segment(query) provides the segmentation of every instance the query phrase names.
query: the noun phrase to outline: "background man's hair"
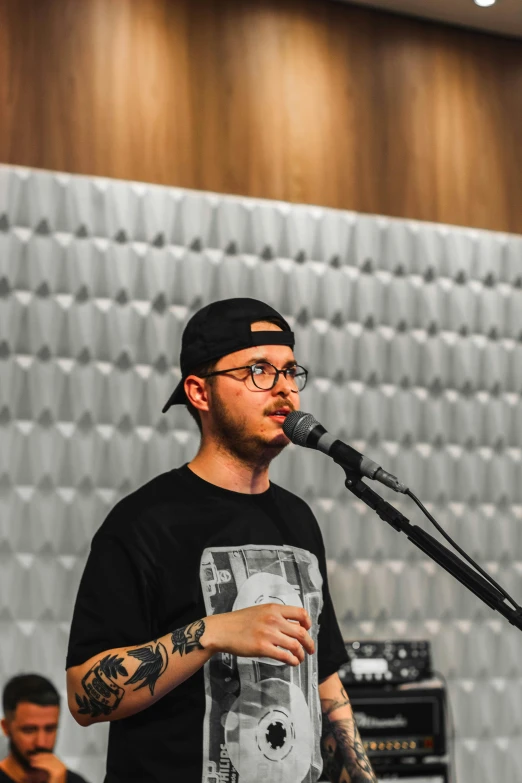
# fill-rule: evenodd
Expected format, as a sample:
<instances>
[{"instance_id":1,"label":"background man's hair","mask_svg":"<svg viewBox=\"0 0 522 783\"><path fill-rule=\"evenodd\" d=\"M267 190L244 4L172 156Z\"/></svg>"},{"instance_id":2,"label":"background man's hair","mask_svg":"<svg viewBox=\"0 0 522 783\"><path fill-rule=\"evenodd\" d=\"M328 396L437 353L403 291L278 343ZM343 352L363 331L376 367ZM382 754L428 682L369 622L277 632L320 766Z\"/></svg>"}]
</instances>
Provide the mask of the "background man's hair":
<instances>
[{"instance_id":1,"label":"background man's hair","mask_svg":"<svg viewBox=\"0 0 522 783\"><path fill-rule=\"evenodd\" d=\"M199 377L208 373L213 372L219 359L200 365L190 370L189 374L198 376ZM189 413L196 423L201 435L202 429L201 421L198 409L193 406L188 400L186 406ZM270 317L262 320L268 323L272 323L284 330L284 325L280 319L276 317ZM212 384L214 381L214 377L208 379L207 383Z\"/></svg>"},{"instance_id":2,"label":"background man's hair","mask_svg":"<svg viewBox=\"0 0 522 783\"><path fill-rule=\"evenodd\" d=\"M22 674L13 677L5 685L2 696L3 710L5 717L11 717L15 713L17 705L21 702L27 702L41 706L60 706L60 696L56 688L49 680L42 676L37 674Z\"/></svg>"}]
</instances>

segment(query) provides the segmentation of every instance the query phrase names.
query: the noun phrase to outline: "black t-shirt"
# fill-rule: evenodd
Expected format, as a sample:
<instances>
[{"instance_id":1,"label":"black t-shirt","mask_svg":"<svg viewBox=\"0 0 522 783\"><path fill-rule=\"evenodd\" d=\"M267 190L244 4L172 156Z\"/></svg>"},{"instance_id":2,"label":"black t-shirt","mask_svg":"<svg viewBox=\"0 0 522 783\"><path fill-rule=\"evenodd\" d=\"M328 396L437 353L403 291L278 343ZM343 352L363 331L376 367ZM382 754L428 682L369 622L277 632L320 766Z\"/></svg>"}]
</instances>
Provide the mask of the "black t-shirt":
<instances>
[{"instance_id":1,"label":"black t-shirt","mask_svg":"<svg viewBox=\"0 0 522 783\"><path fill-rule=\"evenodd\" d=\"M75 666L110 648L144 644L205 616L267 602L305 606L312 619L317 652L296 668L267 659L241 658L222 653L214 655L204 667L149 708L110 724L106 783L248 783L262 779L277 783L316 782L322 765L319 747L321 726L318 682L337 671L347 658L328 589L324 548L321 533L312 511L303 500L273 483L265 493L251 495L229 491L202 480L186 466L160 475L118 503L96 533L80 585L73 616L66 667Z\"/></svg>"},{"instance_id":2,"label":"black t-shirt","mask_svg":"<svg viewBox=\"0 0 522 783\"><path fill-rule=\"evenodd\" d=\"M68 769L65 783L88 783L85 779L78 774L69 770ZM4 771L0 769L0 783L14 783L13 778L9 777Z\"/></svg>"}]
</instances>

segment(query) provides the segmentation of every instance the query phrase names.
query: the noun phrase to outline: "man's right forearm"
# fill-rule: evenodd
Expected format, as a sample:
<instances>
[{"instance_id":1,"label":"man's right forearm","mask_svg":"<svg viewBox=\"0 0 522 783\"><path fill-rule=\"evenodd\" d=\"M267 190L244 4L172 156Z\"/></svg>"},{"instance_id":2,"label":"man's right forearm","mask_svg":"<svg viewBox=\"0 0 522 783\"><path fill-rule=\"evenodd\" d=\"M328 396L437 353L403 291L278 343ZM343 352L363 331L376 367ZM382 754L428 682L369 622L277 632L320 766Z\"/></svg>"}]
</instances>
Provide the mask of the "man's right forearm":
<instances>
[{"instance_id":1,"label":"man's right forearm","mask_svg":"<svg viewBox=\"0 0 522 783\"><path fill-rule=\"evenodd\" d=\"M140 645L110 649L67 671L68 704L73 717L82 725L128 717L150 706L201 668L214 653L221 652L243 657L269 657L286 665L299 666L307 654L313 654L316 645L308 632L311 627L311 620L305 608L278 604L262 604L204 618L153 641Z\"/></svg>"},{"instance_id":2,"label":"man's right forearm","mask_svg":"<svg viewBox=\"0 0 522 783\"><path fill-rule=\"evenodd\" d=\"M67 687L69 708L76 721L84 727L96 722L117 720L134 714L150 706L201 668L216 650L207 641L206 627L209 618L204 618L147 643L140 645L110 649L67 671Z\"/></svg>"}]
</instances>

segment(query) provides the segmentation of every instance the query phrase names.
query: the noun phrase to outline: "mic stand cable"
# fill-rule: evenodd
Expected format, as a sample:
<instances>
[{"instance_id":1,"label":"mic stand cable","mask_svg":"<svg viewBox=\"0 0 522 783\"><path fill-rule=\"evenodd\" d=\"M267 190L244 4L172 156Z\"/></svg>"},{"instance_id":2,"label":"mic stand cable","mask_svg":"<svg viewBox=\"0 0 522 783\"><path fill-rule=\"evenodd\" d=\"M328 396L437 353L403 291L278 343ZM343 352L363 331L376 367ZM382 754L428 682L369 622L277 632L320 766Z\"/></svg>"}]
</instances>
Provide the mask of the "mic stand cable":
<instances>
[{"instance_id":1,"label":"mic stand cable","mask_svg":"<svg viewBox=\"0 0 522 783\"><path fill-rule=\"evenodd\" d=\"M403 532L412 543L459 581L492 609L497 611L505 617L514 626L522 631L522 607L509 598L516 608L512 608L506 604L503 593L494 586L441 543L421 528L412 524L405 516L362 481L359 474L338 462L345 472L346 477L345 484L346 488L376 512L378 516L386 522L398 532Z\"/></svg>"}]
</instances>

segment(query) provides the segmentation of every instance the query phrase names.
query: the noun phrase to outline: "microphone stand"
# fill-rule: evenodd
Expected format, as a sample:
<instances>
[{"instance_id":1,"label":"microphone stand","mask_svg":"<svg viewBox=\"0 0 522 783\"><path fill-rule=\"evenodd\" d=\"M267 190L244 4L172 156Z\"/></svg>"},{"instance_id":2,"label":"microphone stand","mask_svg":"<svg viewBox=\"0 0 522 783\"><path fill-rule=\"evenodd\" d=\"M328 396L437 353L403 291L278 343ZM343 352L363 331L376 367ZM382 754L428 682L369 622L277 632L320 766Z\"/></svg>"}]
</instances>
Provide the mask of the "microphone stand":
<instances>
[{"instance_id":1,"label":"microphone stand","mask_svg":"<svg viewBox=\"0 0 522 783\"><path fill-rule=\"evenodd\" d=\"M522 607L516 604L516 609L511 608L506 602L504 596L484 578L447 548L421 528L411 524L405 516L362 481L360 475L340 462L335 460L343 469L346 476L345 487L376 512L378 516L390 525L398 532L403 532L411 542L453 576L491 608L506 617L511 624L522 631Z\"/></svg>"}]
</instances>

